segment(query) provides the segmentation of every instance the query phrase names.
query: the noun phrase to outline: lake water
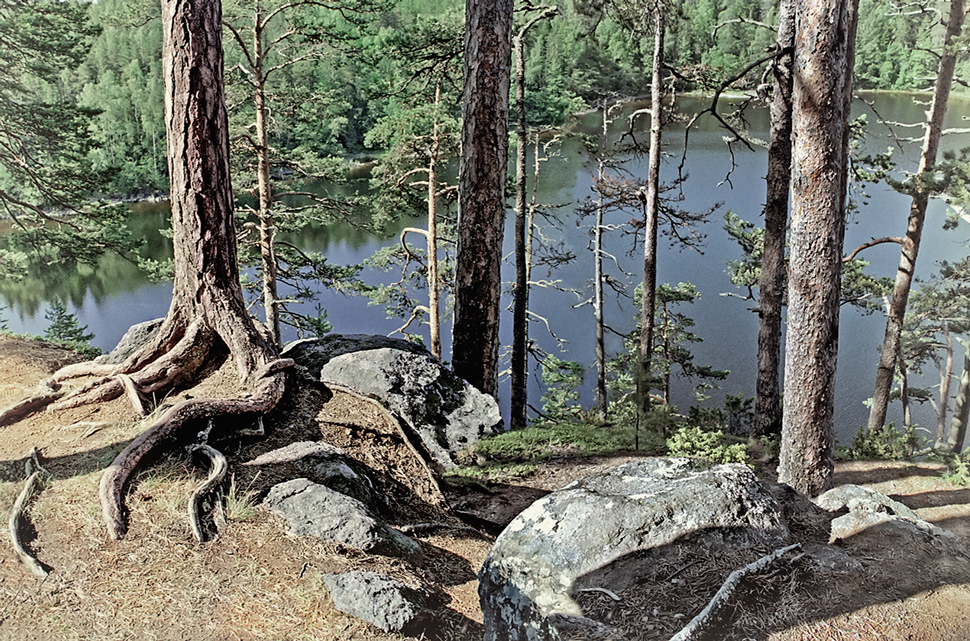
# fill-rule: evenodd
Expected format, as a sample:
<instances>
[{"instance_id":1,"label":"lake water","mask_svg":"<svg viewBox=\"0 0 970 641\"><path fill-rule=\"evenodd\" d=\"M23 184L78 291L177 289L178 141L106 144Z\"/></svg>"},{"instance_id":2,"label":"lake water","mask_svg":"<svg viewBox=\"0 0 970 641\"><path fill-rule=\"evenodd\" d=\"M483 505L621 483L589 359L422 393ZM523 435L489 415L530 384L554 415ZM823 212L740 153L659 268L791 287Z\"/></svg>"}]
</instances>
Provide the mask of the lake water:
<instances>
[{"instance_id":1,"label":"lake water","mask_svg":"<svg viewBox=\"0 0 970 641\"><path fill-rule=\"evenodd\" d=\"M694 345L695 362L732 371L708 403L720 404L725 394L753 395L756 370L757 316L749 310L753 303L723 294L742 294L730 282L725 262L741 258L741 252L723 230L722 214L729 210L754 223L760 220L764 200L765 150L735 146L733 160L724 141L725 134L710 117L704 117L690 135L685 168L690 177L683 186L684 200L677 206L698 212L720 204L716 213L698 229L707 238L700 249L680 249L661 239L657 282L692 282L702 297L688 309L704 342ZM172 295L170 283L148 284L132 263L111 255L96 269L76 268L33 274L24 285L3 284L0 289L7 309L2 312L11 331L42 334L47 301L60 297L96 337L92 343L109 350L131 324L165 315ZM554 211L558 229L546 224L544 231L578 256L572 264L548 274L538 267L533 278L557 279L560 287L580 294L535 287L530 298L535 312L546 319L567 352L560 357L590 364L588 381L593 381L594 326L591 306L576 306L591 295L590 219L577 226L574 204L589 196L595 166L580 144L568 141L541 169L539 201L564 205ZM847 443L869 414L863 402L870 397L885 322L880 314L865 316L852 307L842 309L835 420L840 441ZM874 237L903 235L909 200L883 186L869 187L869 202L852 215L846 234L846 251ZM967 254L970 225L963 223L954 231L941 230L947 207L936 201L930 205L916 276L929 277L940 260L959 260ZM401 324L364 300L324 290L319 299L338 333L387 333ZM305 246L324 252L331 264L355 264L392 240L363 235L346 226L333 226L302 240ZM132 206L132 225L147 241L146 255L162 259L171 248L156 231L168 224L165 204L142 204ZM607 249L617 260L607 268L612 276L627 284L630 292L642 275L641 246L631 253L633 239L615 233L607 238ZM867 96L883 119L904 123L921 123L926 105L911 95ZM894 276L899 253L898 245L890 244L867 250L862 256L872 264L867 271L880 276ZM605 312L608 324L621 333L634 328L636 311L629 299L610 297ZM683 126L674 125L665 134L668 156L661 179L674 180L683 144ZM871 124L863 147L866 152L884 151L892 142L885 126ZM696 402L690 381L676 380L672 400L683 411ZM540 323L532 324L531 336L544 351L560 354L559 344ZM947 127L959 127L970 111L970 102L957 97L951 101ZM749 135L766 140L768 123L765 109L748 113ZM902 169L915 170L919 142L894 150ZM506 230L505 281L513 280L511 209ZM933 410L916 406L915 419L920 425L935 426ZM970 135L958 134L947 139L943 147L954 149L970 145ZM701 100L678 98L679 109L688 114L704 107ZM502 346L511 345L511 313L502 318ZM630 158L625 168L635 175L644 175L646 162ZM871 107L857 100L855 114L867 114L870 123L879 120ZM537 406L541 389L532 375L529 400ZM582 127L592 133L597 129L598 114L587 115ZM610 222L621 223L638 214L634 211L612 214ZM507 410L508 378L500 381L500 399ZM590 384L585 385L581 401L587 406L594 404ZM613 336L607 344L611 354L621 350L620 338ZM382 273L366 273L367 281L396 278ZM449 324L443 333L446 360L450 351ZM916 136L918 129L897 129L898 136ZM898 403L890 411L890 420L901 420Z\"/></svg>"}]
</instances>

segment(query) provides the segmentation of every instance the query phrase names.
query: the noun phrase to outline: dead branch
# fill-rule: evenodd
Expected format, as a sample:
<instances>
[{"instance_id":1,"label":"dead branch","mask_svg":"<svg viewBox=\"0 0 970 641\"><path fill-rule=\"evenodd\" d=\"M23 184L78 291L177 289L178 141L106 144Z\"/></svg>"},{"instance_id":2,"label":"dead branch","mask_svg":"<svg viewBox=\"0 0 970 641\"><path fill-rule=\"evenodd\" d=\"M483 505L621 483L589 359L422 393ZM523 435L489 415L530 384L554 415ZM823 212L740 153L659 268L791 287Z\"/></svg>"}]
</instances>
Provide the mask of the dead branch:
<instances>
[{"instance_id":1,"label":"dead branch","mask_svg":"<svg viewBox=\"0 0 970 641\"><path fill-rule=\"evenodd\" d=\"M13 506L9 520L9 531L14 549L21 562L34 574L41 577L45 577L49 574L48 569L41 564L31 553L26 550L20 539L20 526L23 518L26 505L40 479L41 475L48 476L48 472L41 466L36 447L33 447L26 465L28 477L24 486Z\"/></svg>"},{"instance_id":2,"label":"dead branch","mask_svg":"<svg viewBox=\"0 0 970 641\"><path fill-rule=\"evenodd\" d=\"M438 465L428 453L424 452L424 448L419 439L411 434L397 417L379 402L348 387L331 381L323 381L326 386L334 390L340 391L366 402L376 408L390 425L396 427L400 436L415 456L425 471L435 493L435 502L447 506L439 481Z\"/></svg>"},{"instance_id":3,"label":"dead branch","mask_svg":"<svg viewBox=\"0 0 970 641\"><path fill-rule=\"evenodd\" d=\"M734 593L742 579L769 566L791 551L801 548L801 544L798 543L779 549L731 573L708 605L679 632L672 637L669 641L688 641L697 637L698 633Z\"/></svg>"},{"instance_id":4,"label":"dead branch","mask_svg":"<svg viewBox=\"0 0 970 641\"><path fill-rule=\"evenodd\" d=\"M880 244L890 243L894 243L902 245L904 242L904 238L900 237L883 237L878 239L874 238L858 246L848 255L843 259L842 263L847 263L855 259L855 258L861 251Z\"/></svg>"},{"instance_id":5,"label":"dead branch","mask_svg":"<svg viewBox=\"0 0 970 641\"><path fill-rule=\"evenodd\" d=\"M222 507L222 494L220 486L228 469L228 464L224 454L206 444L195 444L189 450L190 454L201 453L208 457L210 464L210 469L208 477L191 495L188 508L188 515L193 535L199 543L208 540L206 529L203 525L203 501L210 493L214 494L212 503L213 517L217 533L220 528L220 521L224 524L224 517L220 518Z\"/></svg>"},{"instance_id":6,"label":"dead branch","mask_svg":"<svg viewBox=\"0 0 970 641\"><path fill-rule=\"evenodd\" d=\"M119 454L105 470L101 478L99 492L103 515L110 538L116 540L122 538L127 530L124 513L124 490L130 476L140 462L154 447L186 425L198 420L224 415L261 414L275 406L283 395L285 376L280 370L293 366L294 362L290 359L279 359L263 366L253 377L256 387L252 394L229 399L192 399L179 403L165 412Z\"/></svg>"}]
</instances>

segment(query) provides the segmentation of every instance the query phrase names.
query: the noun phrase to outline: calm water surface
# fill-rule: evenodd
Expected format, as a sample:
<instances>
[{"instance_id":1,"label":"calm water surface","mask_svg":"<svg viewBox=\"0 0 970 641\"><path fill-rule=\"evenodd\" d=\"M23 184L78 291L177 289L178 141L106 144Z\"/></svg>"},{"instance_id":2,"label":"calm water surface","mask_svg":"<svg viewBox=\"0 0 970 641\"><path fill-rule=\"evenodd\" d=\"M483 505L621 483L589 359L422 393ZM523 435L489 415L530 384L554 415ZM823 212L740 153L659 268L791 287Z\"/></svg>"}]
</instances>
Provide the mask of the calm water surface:
<instances>
[{"instance_id":1,"label":"calm water surface","mask_svg":"<svg viewBox=\"0 0 970 641\"><path fill-rule=\"evenodd\" d=\"M702 298L685 310L696 320L696 333L705 339L693 347L696 362L732 371L708 402L719 404L725 394L753 395L756 370L757 317L750 309L754 304L725 294L744 294L731 285L725 262L741 258L741 252L723 230L722 215L729 210L750 221L759 222L763 208L767 154L760 146L754 152L735 145L733 160L724 141L726 134L707 116L689 136L681 208L696 212L719 206L714 215L698 229L707 239L699 249L681 249L661 239L658 282L696 284ZM590 219L578 224L574 204L588 197L595 165L579 143L569 141L543 166L538 196L543 203L565 205L554 210L559 229L546 225L544 231L578 256L572 264L548 273L537 267L533 277L558 281L559 289L533 288L531 299L534 312L548 320L555 339L540 322L532 325L531 336L543 350L589 364L589 382L596 378L592 369L594 329L591 306L579 304L591 295ZM131 324L165 315L171 298L170 283L148 284L133 264L115 256L105 257L98 269L76 268L33 274L26 284L0 286L9 328L14 332L43 333L47 302L57 297L68 301L68 308L97 336L92 343L108 351ZM863 402L870 396L884 325L882 314L864 315L848 306L842 310L836 412L837 429L841 442L848 442L869 414ZM852 216L846 235L847 250L874 237L903 235L909 200L883 186L868 188L869 201ZM938 201L930 205L916 277L929 277L941 260L957 260L967 255L970 226L963 222L956 231L942 231L947 206ZM401 324L364 300L323 290L320 299L336 332L387 334ZM334 226L300 239L305 247L323 252L335 264L357 263L394 239L366 236L347 226ZM145 255L161 260L171 252L170 245L157 231L167 225L167 206L148 203L132 206L132 226L146 241ZM631 238L615 232L607 237L607 250L617 259L607 269L631 291L642 274L641 246L633 247ZM916 123L923 119L926 106L910 95L873 96L879 114L891 121ZM610 297L605 312L608 324L622 333L634 328L636 310L628 298ZM874 275L894 276L899 245L891 244L867 250L863 255ZM683 127L673 126L665 133L668 155L661 179L674 181L684 142ZM893 142L885 126L872 124L863 151L883 151ZM676 381L673 402L684 411L696 401L690 381ZM894 151L901 168L915 170L920 144L912 142ZM764 109L748 113L749 132L754 138L767 139L767 115ZM970 114L970 101L952 99L948 127L959 127L963 117ZM506 232L505 281L513 280L511 209ZM926 426L936 425L932 409L915 407L916 422ZM947 139L945 148L958 148L970 145L970 135L960 134ZM678 99L679 109L688 114L704 107L697 99ZM645 161L630 158L624 165L633 175L645 175ZM502 317L502 345L511 345L511 314ZM879 120L871 108L858 100L854 110L874 123ZM597 131L599 114L589 114L581 126L591 133ZM611 214L609 222L621 223L637 215L633 210ZM533 376L529 399L537 405L541 391ZM613 336L607 347L613 354L621 350L620 338ZM373 283L389 277L384 273L365 273L365 278ZM586 406L594 403L589 383L581 398ZM502 403L507 406L507 378L501 384ZM897 135L912 136L914 129L900 129ZM889 418L900 420L898 403ZM446 327L445 354L450 352Z\"/></svg>"}]
</instances>

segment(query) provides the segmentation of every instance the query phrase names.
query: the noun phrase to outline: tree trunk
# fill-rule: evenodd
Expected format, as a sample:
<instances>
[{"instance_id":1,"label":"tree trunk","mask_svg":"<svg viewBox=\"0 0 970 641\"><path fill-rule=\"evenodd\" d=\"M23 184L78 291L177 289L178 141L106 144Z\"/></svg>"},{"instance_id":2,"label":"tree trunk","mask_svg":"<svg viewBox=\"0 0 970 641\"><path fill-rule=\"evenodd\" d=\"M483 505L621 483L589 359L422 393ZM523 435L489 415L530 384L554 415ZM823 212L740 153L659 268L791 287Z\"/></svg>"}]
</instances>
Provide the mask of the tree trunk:
<instances>
[{"instance_id":1,"label":"tree trunk","mask_svg":"<svg viewBox=\"0 0 970 641\"><path fill-rule=\"evenodd\" d=\"M269 169L269 155L268 134L266 118L266 104L263 44L263 19L260 1L256 0L253 31L253 74L257 168L257 192L263 291L263 297L266 326L269 331L273 341L278 347L281 343L281 335L277 286L277 269L274 244L275 224L272 208L272 199Z\"/></svg>"},{"instance_id":2,"label":"tree trunk","mask_svg":"<svg viewBox=\"0 0 970 641\"><path fill-rule=\"evenodd\" d=\"M525 102L524 29L514 39L514 54L516 74L517 125L516 134L516 198L515 221L515 260L516 278L513 293L513 336L511 362L511 427L515 429L527 427L527 402L528 386L527 373L528 319L527 315L529 294L526 237L526 164L527 126Z\"/></svg>"},{"instance_id":3,"label":"tree trunk","mask_svg":"<svg viewBox=\"0 0 970 641\"><path fill-rule=\"evenodd\" d=\"M870 430L881 427L885 422L894 373L894 367L922 234L929 197L924 185L918 184L912 200L906 234L903 241L897 273L889 308L886 328L876 378L868 426ZM964 0L951 0L950 9L932 102L917 177L918 181L935 166L945 113L952 84L958 48L955 42L959 37L965 17Z\"/></svg>"},{"instance_id":4,"label":"tree trunk","mask_svg":"<svg viewBox=\"0 0 970 641\"><path fill-rule=\"evenodd\" d=\"M603 193L605 174L605 167L608 139L608 129L610 117L609 106L604 99L602 106L602 125L598 164L598 179L600 183L597 193L597 204L594 231L594 290L593 305L595 325L595 352L597 379L596 388L597 410L601 421L606 421L608 410L608 396L606 384L606 362L605 339L604 298L603 247L604 213Z\"/></svg>"},{"instance_id":5,"label":"tree trunk","mask_svg":"<svg viewBox=\"0 0 970 641\"><path fill-rule=\"evenodd\" d=\"M946 357L942 366L940 366L940 380L939 403L937 407L937 429L935 447L939 448L943 446L946 436L946 421L954 362L954 341L949 332L948 324L944 321L942 325L942 332L944 337Z\"/></svg>"},{"instance_id":6,"label":"tree trunk","mask_svg":"<svg viewBox=\"0 0 970 641\"><path fill-rule=\"evenodd\" d=\"M794 0L782 0L779 11L777 46L782 55L775 60L773 72L773 93L770 107L771 123L768 157L764 244L760 285L758 352L755 416L752 437L781 433L781 412L779 379L781 358L782 308L785 280L785 267L784 260L787 229L791 171L792 122L792 51L794 47Z\"/></svg>"},{"instance_id":7,"label":"tree trunk","mask_svg":"<svg viewBox=\"0 0 970 641\"><path fill-rule=\"evenodd\" d=\"M790 263L788 278L788 326L786 347L785 390L779 481L813 497L832 486L834 466L834 399L847 172L848 108L851 82L850 45L853 35L854 13L849 0L805 0L797 8L794 67L793 116L794 134Z\"/></svg>"},{"instance_id":8,"label":"tree trunk","mask_svg":"<svg viewBox=\"0 0 970 641\"><path fill-rule=\"evenodd\" d=\"M465 81L462 110L462 146L459 185L459 203L452 366L455 373L485 393L497 395L502 246L505 212L505 188L507 169L511 39L513 0L466 0L464 64Z\"/></svg>"},{"instance_id":9,"label":"tree trunk","mask_svg":"<svg viewBox=\"0 0 970 641\"><path fill-rule=\"evenodd\" d=\"M429 333L431 345L431 353L441 360L442 354L440 332L440 301L438 253L437 210L437 187L438 165L440 153L440 136L438 114L437 110L440 106L441 79L439 79L436 87L435 102L435 111L428 170L428 214L427 253L429 304Z\"/></svg>"},{"instance_id":10,"label":"tree trunk","mask_svg":"<svg viewBox=\"0 0 970 641\"><path fill-rule=\"evenodd\" d=\"M968 421L970 417L970 343L966 343L963 370L955 403L954 412L947 439L946 446L948 450L954 453L961 451L966 436Z\"/></svg>"},{"instance_id":11,"label":"tree trunk","mask_svg":"<svg viewBox=\"0 0 970 641\"><path fill-rule=\"evenodd\" d=\"M655 37L652 68L651 95L651 125L647 177L647 188L644 204L644 263L640 321L641 329L636 381L637 385L638 415L642 420L650 409L650 384L653 331L656 297L657 255L657 238L660 192L660 171L662 124L662 103L663 93L662 78L665 29L664 7L658 4L655 10Z\"/></svg>"}]
</instances>

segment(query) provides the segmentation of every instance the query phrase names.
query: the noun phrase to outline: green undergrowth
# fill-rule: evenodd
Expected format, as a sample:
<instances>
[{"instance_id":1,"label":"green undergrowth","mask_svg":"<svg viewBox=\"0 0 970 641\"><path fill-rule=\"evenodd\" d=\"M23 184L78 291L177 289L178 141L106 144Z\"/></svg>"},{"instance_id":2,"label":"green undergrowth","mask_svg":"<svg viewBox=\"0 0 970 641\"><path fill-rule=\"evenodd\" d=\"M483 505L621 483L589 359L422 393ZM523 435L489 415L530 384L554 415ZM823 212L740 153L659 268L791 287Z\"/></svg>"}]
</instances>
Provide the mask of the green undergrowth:
<instances>
[{"instance_id":1,"label":"green undergrowth","mask_svg":"<svg viewBox=\"0 0 970 641\"><path fill-rule=\"evenodd\" d=\"M687 426L676 429L666 440L667 452L670 456L679 456L705 458L718 463L740 463L751 465L751 461L747 449L746 439L726 435L720 430L710 431L697 426Z\"/></svg>"},{"instance_id":2,"label":"green undergrowth","mask_svg":"<svg viewBox=\"0 0 970 641\"><path fill-rule=\"evenodd\" d=\"M575 457L608 454L636 449L636 433L632 427L599 426L587 423L548 423L481 439L477 446L475 454L488 460L502 463L540 461L555 456ZM640 432L639 449L643 451L663 451L663 442L656 434Z\"/></svg>"},{"instance_id":3,"label":"green undergrowth","mask_svg":"<svg viewBox=\"0 0 970 641\"><path fill-rule=\"evenodd\" d=\"M910 460L925 444L925 439L918 434L916 426L910 426L901 430L892 422L877 429L869 429L865 426L861 427L854 438L850 447L837 447L837 457L844 460Z\"/></svg>"}]
</instances>

